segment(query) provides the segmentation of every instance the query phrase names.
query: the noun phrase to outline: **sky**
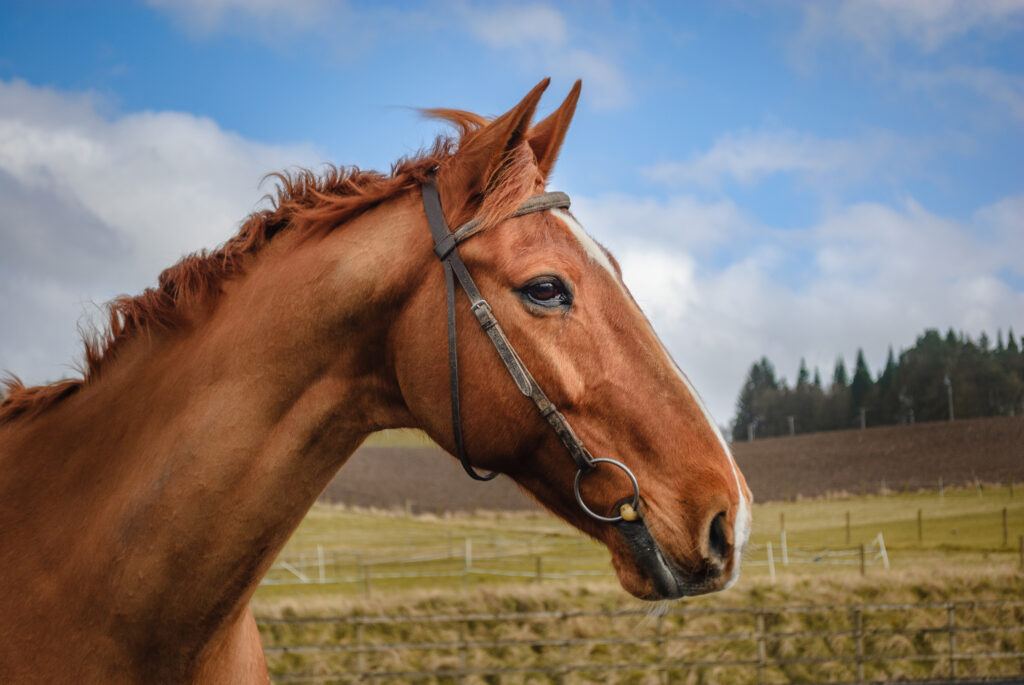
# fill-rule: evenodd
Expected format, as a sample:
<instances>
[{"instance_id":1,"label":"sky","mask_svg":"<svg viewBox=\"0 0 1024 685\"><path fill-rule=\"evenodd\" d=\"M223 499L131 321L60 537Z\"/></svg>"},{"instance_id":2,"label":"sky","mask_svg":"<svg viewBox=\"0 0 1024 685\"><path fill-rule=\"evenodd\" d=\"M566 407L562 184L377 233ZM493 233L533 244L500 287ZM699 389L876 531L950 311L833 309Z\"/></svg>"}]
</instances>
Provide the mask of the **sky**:
<instances>
[{"instance_id":1,"label":"sky","mask_svg":"<svg viewBox=\"0 0 1024 685\"><path fill-rule=\"evenodd\" d=\"M545 75L553 78L541 114L556 106L577 77L583 80L583 96L550 187L568 192L583 226L618 257L627 283L721 425L729 422L748 366L765 354L791 382L802 357L828 377L838 355L850 364L859 347L876 373L891 345L897 353L926 328L955 328L973 336L1010 327L1024 335L1024 0L890 0L756 2L329 2L325 0L153 0L137 3L7 2L0 19L0 366L33 384L71 375L80 356L79 329L99 320L105 300L153 285L159 271L190 251L220 244L262 200L261 177L273 170L331 162L380 169L428 144L444 127L419 116L418 107L454 107L496 116L513 105Z\"/></svg>"}]
</instances>

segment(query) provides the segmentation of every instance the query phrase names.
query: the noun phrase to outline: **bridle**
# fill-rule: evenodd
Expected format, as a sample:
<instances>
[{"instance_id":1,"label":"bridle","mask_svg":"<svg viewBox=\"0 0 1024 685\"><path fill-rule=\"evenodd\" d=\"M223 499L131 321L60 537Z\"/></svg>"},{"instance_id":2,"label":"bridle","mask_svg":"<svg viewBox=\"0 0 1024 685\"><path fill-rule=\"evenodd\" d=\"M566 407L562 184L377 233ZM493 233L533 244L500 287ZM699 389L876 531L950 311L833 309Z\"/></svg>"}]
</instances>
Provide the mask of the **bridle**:
<instances>
[{"instance_id":1,"label":"bridle","mask_svg":"<svg viewBox=\"0 0 1024 685\"><path fill-rule=\"evenodd\" d=\"M493 314L490 306L481 294L459 254L457 246L477 232L481 222L477 217L450 232L445 219L436 183L432 177L422 183L421 187L425 212L434 242L434 252L443 264L446 292L449 371L452 423L456 454L467 474L475 480L487 481L497 477L498 471L480 475L469 462L465 448L461 419L455 303L455 283L457 279L468 298L472 312L495 348L501 360L521 393L532 400L541 415L553 429L577 466L573 487L576 500L584 512L596 520L609 523L637 520L640 495L637 478L627 466L617 459L593 457L573 430L565 417L549 399L521 360ZM603 463L617 467L627 475L632 483L633 493L631 501L621 504L617 516L603 516L595 512L584 502L580 489L582 478ZM554 209L568 209L571 203L567 194L559 192L548 192L528 198L508 218Z\"/></svg>"}]
</instances>

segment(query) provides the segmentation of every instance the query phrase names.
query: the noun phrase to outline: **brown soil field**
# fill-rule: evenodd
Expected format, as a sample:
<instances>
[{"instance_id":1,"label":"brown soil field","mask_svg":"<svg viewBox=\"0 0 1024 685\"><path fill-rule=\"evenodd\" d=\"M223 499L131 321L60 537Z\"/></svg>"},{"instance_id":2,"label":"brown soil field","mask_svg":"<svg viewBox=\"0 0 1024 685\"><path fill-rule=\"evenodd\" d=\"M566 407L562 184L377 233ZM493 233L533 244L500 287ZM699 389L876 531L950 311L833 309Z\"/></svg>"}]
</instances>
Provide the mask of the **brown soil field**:
<instances>
[{"instance_id":1,"label":"brown soil field","mask_svg":"<svg viewBox=\"0 0 1024 685\"><path fill-rule=\"evenodd\" d=\"M883 490L936 489L941 478L945 486L973 482L1024 481L1024 417L1003 417L819 433L735 443L732 450L758 501L775 501L845 492L863 494ZM470 481L454 458L435 447L378 447L360 447L321 496L322 501L367 507L398 508L407 506L418 512L533 509L538 505L503 476L487 484Z\"/></svg>"},{"instance_id":2,"label":"brown soil field","mask_svg":"<svg viewBox=\"0 0 1024 685\"><path fill-rule=\"evenodd\" d=\"M366 507L393 508L410 507L414 513L429 512L491 510L535 510L538 505L511 480L503 476L486 483L479 483L470 479L456 459L435 446L415 447L388 447L364 446L357 450L319 498L323 501Z\"/></svg>"},{"instance_id":3,"label":"brown soil field","mask_svg":"<svg viewBox=\"0 0 1024 685\"><path fill-rule=\"evenodd\" d=\"M1005 483L1011 480L1024 480L1024 417L998 417L843 431L828 432L734 443L733 452L757 499L763 501L822 496L837 492L864 494L878 492L886 488L896 490L937 489L941 478L944 485L962 484L976 481Z\"/></svg>"}]
</instances>

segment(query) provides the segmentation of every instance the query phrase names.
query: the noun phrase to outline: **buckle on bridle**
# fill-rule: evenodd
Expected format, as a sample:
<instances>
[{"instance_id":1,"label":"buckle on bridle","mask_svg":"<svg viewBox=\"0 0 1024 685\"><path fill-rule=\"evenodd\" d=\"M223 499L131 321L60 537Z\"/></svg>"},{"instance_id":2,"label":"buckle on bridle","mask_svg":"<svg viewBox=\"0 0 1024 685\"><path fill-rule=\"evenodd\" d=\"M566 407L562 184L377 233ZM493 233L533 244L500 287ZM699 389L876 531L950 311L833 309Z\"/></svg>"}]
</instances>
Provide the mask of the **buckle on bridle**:
<instances>
[{"instance_id":1,"label":"buckle on bridle","mask_svg":"<svg viewBox=\"0 0 1024 685\"><path fill-rule=\"evenodd\" d=\"M498 324L489 304L486 300L481 299L471 305L471 310L477 319L481 327L486 331Z\"/></svg>"}]
</instances>

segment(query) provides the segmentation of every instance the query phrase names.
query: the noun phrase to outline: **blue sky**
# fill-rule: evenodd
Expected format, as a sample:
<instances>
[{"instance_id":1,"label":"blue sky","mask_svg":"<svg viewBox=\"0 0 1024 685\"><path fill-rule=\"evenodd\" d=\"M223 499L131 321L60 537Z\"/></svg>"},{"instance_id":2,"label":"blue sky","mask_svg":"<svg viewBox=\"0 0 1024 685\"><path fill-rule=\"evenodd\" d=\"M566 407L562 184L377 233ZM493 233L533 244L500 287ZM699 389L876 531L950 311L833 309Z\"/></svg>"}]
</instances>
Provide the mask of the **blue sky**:
<instances>
[{"instance_id":1,"label":"blue sky","mask_svg":"<svg viewBox=\"0 0 1024 685\"><path fill-rule=\"evenodd\" d=\"M414 107L447 105L497 115L545 75L553 77L548 108L581 76L585 92L552 185L570 192L587 229L615 252L626 267L627 280L720 422L728 421L745 368L764 352L791 378L801 356L827 373L838 353L849 357L862 345L875 366L926 326L962 328L973 334L1011 325L1024 327L1024 3L1013 0L788 3L368 3L160 0L149 3L6 3L0 23L0 200L12 208L0 221L8 258L0 258L0 316L13 324L0 334L0 365L34 382L62 376L75 352L75 322L116 293L140 290L181 253L222 241L259 199L258 179L273 168L326 161L379 168L429 142L439 127L418 117ZM68 237L75 248L55 249L52 242Z\"/></svg>"}]
</instances>

